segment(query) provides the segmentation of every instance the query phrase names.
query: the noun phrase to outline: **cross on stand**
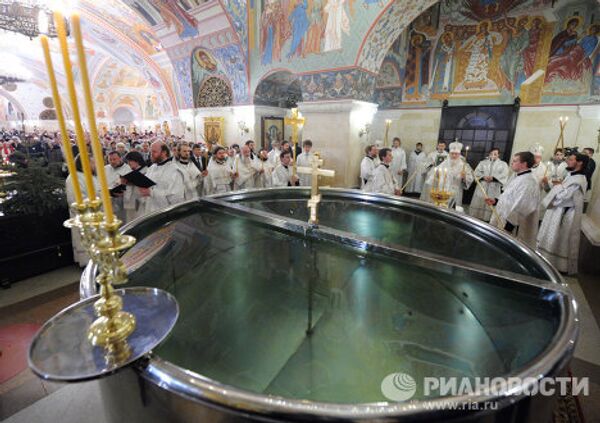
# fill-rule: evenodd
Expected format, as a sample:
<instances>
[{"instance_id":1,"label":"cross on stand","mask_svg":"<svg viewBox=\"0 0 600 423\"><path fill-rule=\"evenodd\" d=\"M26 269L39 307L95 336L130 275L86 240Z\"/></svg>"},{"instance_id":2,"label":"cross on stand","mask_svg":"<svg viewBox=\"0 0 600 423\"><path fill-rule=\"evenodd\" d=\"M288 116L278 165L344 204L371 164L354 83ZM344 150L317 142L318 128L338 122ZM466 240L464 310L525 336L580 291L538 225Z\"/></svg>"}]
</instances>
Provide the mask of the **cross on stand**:
<instances>
[{"instance_id":1,"label":"cross on stand","mask_svg":"<svg viewBox=\"0 0 600 423\"><path fill-rule=\"evenodd\" d=\"M292 134L293 152L292 150L293 158L293 174L295 177L297 172L296 159L296 154L298 139L298 129L304 125L305 119L299 112L297 108L291 108L291 117L284 117L284 124L292 127Z\"/></svg>"},{"instance_id":2,"label":"cross on stand","mask_svg":"<svg viewBox=\"0 0 600 423\"><path fill-rule=\"evenodd\" d=\"M335 170L320 169L319 166L323 165L323 161L316 152L311 159L311 167L298 167L298 173L312 175L311 192L311 197L308 201L308 207L311 211L310 214L309 223L316 225L318 224L318 205L321 200L321 196L319 192L318 176L335 177Z\"/></svg>"}]
</instances>

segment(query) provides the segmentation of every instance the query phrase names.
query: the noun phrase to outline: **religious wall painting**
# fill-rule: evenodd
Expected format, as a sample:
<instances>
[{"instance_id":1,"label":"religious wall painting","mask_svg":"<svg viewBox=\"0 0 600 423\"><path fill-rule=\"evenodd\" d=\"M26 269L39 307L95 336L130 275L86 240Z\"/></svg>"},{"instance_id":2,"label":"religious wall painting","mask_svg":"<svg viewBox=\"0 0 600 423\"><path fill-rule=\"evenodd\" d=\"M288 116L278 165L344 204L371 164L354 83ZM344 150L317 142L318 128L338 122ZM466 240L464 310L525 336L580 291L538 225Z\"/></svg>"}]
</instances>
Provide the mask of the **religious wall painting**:
<instances>
[{"instance_id":1,"label":"religious wall painting","mask_svg":"<svg viewBox=\"0 0 600 423\"><path fill-rule=\"evenodd\" d=\"M213 53L220 65L219 73L230 83L233 91L233 100L235 104L243 104L249 102L250 99L247 63L240 45L236 43L214 49Z\"/></svg>"},{"instance_id":2,"label":"religious wall painting","mask_svg":"<svg viewBox=\"0 0 600 423\"><path fill-rule=\"evenodd\" d=\"M163 49L162 45L154 33L143 26L139 25L135 25L132 29L133 29L133 36L137 42L144 50L147 54L151 55L161 51Z\"/></svg>"},{"instance_id":3,"label":"religious wall painting","mask_svg":"<svg viewBox=\"0 0 600 423\"><path fill-rule=\"evenodd\" d=\"M376 88L382 88L397 87L401 86L402 82L400 71L398 67L397 63L391 60L384 60L380 71L377 77L375 84Z\"/></svg>"},{"instance_id":4,"label":"religious wall painting","mask_svg":"<svg viewBox=\"0 0 600 423\"><path fill-rule=\"evenodd\" d=\"M300 77L302 88L303 101L314 101L340 99L351 98L366 101L371 101L375 83L375 76L368 72L353 68L354 69L305 74Z\"/></svg>"},{"instance_id":5,"label":"religious wall painting","mask_svg":"<svg viewBox=\"0 0 600 423\"><path fill-rule=\"evenodd\" d=\"M429 73L430 61L431 41L427 39L425 35L418 32L413 32L410 36L410 40L404 78L405 80L403 93L404 92L404 101L425 101L429 91Z\"/></svg>"},{"instance_id":6,"label":"religious wall painting","mask_svg":"<svg viewBox=\"0 0 600 423\"><path fill-rule=\"evenodd\" d=\"M210 52L207 49L199 48L194 51L193 56L196 63L199 67L210 72L214 72L217 68L217 62Z\"/></svg>"},{"instance_id":7,"label":"religious wall painting","mask_svg":"<svg viewBox=\"0 0 600 423\"><path fill-rule=\"evenodd\" d=\"M211 151L214 145L224 145L224 117L204 117L204 140Z\"/></svg>"},{"instance_id":8,"label":"religious wall painting","mask_svg":"<svg viewBox=\"0 0 600 423\"><path fill-rule=\"evenodd\" d=\"M449 31L445 31L439 38L433 54L430 90L431 98L440 99L445 99L452 90L453 86L453 80L455 67L456 53L454 34Z\"/></svg>"},{"instance_id":9,"label":"religious wall painting","mask_svg":"<svg viewBox=\"0 0 600 423\"><path fill-rule=\"evenodd\" d=\"M530 2L530 0L461 0L463 1L449 2L443 2L449 7L456 6L457 4L459 13L465 18L475 21L496 20L507 16L507 14L517 7L526 3Z\"/></svg>"},{"instance_id":10,"label":"religious wall painting","mask_svg":"<svg viewBox=\"0 0 600 423\"><path fill-rule=\"evenodd\" d=\"M483 21L475 26L469 26L463 33L464 35L457 40L457 56L456 79L454 89L454 94L473 94L477 92L487 94L500 94L499 89L503 85L499 66L500 58L502 54L504 37L501 31L502 22L494 23L487 21Z\"/></svg>"},{"instance_id":11,"label":"religious wall painting","mask_svg":"<svg viewBox=\"0 0 600 423\"><path fill-rule=\"evenodd\" d=\"M304 58L310 55L342 50L345 39L350 35L352 19L355 12L354 0L262 0L260 20L259 49L261 65L269 65L296 58ZM366 9L370 7L382 7L382 0L361 0Z\"/></svg>"},{"instance_id":12,"label":"religious wall painting","mask_svg":"<svg viewBox=\"0 0 600 423\"><path fill-rule=\"evenodd\" d=\"M158 107L158 103L156 95L147 95L146 97L144 109L144 119L149 120L153 120L157 118Z\"/></svg>"},{"instance_id":13,"label":"religious wall painting","mask_svg":"<svg viewBox=\"0 0 600 423\"><path fill-rule=\"evenodd\" d=\"M561 96L584 96L592 94L594 78L594 68L598 55L598 44L600 33L600 24L595 23L587 25L583 16L572 16L565 19L561 28L560 32L556 33L552 39L546 71L545 78L544 95Z\"/></svg>"},{"instance_id":14,"label":"religious wall painting","mask_svg":"<svg viewBox=\"0 0 600 423\"><path fill-rule=\"evenodd\" d=\"M302 101L302 91L300 79L295 75L289 72L281 71L272 74L261 80L256 89L253 100L254 104L286 108L290 108L297 107L297 103Z\"/></svg>"},{"instance_id":15,"label":"religious wall painting","mask_svg":"<svg viewBox=\"0 0 600 423\"><path fill-rule=\"evenodd\" d=\"M199 85L202 79L197 79L192 70L194 64L193 55L191 59L185 57L181 59L173 61L174 73L179 88L180 98L180 108L190 108L194 107L194 100L197 96L199 89Z\"/></svg>"},{"instance_id":16,"label":"religious wall painting","mask_svg":"<svg viewBox=\"0 0 600 423\"><path fill-rule=\"evenodd\" d=\"M199 32L197 28L198 23L197 19L193 16L182 6L181 2L174 0L148 0L148 3L152 5L159 13L168 28L174 28L179 38L183 40L197 36Z\"/></svg>"},{"instance_id":17,"label":"religious wall painting","mask_svg":"<svg viewBox=\"0 0 600 423\"><path fill-rule=\"evenodd\" d=\"M282 142L285 138L285 131L284 118L271 116L269 117L261 117L261 148L270 148L273 141Z\"/></svg>"}]
</instances>

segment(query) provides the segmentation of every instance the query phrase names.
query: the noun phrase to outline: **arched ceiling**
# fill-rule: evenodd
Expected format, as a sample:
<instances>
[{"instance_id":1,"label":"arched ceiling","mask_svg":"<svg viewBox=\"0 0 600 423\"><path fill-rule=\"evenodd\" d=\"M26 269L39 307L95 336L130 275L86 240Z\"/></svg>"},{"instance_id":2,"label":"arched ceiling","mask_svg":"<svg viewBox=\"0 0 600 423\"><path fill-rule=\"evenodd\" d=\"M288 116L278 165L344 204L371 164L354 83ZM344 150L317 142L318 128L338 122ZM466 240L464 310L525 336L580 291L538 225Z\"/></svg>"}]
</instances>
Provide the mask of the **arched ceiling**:
<instances>
[{"instance_id":1,"label":"arched ceiling","mask_svg":"<svg viewBox=\"0 0 600 423\"><path fill-rule=\"evenodd\" d=\"M81 13L82 25L90 75L93 84L99 71L109 59L114 60L121 66L128 67L144 76L150 82L150 86L157 94L165 97L168 108L168 115L177 115L176 95L171 76L172 68L168 59L164 59L163 47L153 28L144 19L135 8L129 6L128 2L135 6L140 1L118 0L79 0L72 9ZM17 59L21 65L29 70L26 80L41 88L40 99L49 95L46 69L38 39L30 39L20 34L4 32L0 38L0 51ZM60 88L64 95L65 90L63 69L57 41L53 39L50 43L51 53ZM75 77L79 77L74 47L70 39L69 44Z\"/></svg>"}]
</instances>

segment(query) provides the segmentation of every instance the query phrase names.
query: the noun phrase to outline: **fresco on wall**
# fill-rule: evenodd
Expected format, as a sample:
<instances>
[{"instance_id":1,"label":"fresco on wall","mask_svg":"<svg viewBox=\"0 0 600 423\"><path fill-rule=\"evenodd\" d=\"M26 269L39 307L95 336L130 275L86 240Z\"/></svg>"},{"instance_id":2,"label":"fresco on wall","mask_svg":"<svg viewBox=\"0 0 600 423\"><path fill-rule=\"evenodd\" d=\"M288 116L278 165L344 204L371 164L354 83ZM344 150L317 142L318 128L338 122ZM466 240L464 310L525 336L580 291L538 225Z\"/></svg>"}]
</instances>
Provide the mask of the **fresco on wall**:
<instances>
[{"instance_id":1,"label":"fresco on wall","mask_svg":"<svg viewBox=\"0 0 600 423\"><path fill-rule=\"evenodd\" d=\"M138 13L148 25L153 26L164 23L167 28L174 28L180 39L185 39L197 36L199 33L197 27L198 23L195 17L190 14L189 10L205 1L191 0L123 0L127 5Z\"/></svg>"},{"instance_id":2,"label":"fresco on wall","mask_svg":"<svg viewBox=\"0 0 600 423\"><path fill-rule=\"evenodd\" d=\"M198 107L200 87L208 77L219 76L223 79L229 81L231 85L233 101L234 104L244 104L249 102L249 98L248 79L246 69L246 65L241 48L238 44L230 44L222 47L211 50L200 48L193 50L191 61L191 81L193 100L192 104Z\"/></svg>"},{"instance_id":3,"label":"fresco on wall","mask_svg":"<svg viewBox=\"0 0 600 423\"><path fill-rule=\"evenodd\" d=\"M327 71L319 73L305 74L300 77L302 90L303 101L316 101L342 99L346 99L350 98L365 101L369 101L374 88L375 78L373 74L356 69L347 69L349 70L331 71Z\"/></svg>"},{"instance_id":4,"label":"fresco on wall","mask_svg":"<svg viewBox=\"0 0 600 423\"><path fill-rule=\"evenodd\" d=\"M249 34L250 52L252 67L252 86L254 91L260 81L271 72L286 68L293 68L296 73L309 73L321 70L334 71L345 69L354 66L357 53L367 32L386 4L394 0L254 0L249 2L250 22Z\"/></svg>"},{"instance_id":5,"label":"fresco on wall","mask_svg":"<svg viewBox=\"0 0 600 423\"><path fill-rule=\"evenodd\" d=\"M394 46L390 48L379 69L376 88L373 98L382 107L399 107L416 103L435 106L447 98L455 104L513 103L513 98L520 95L522 85L540 69L546 72L537 97L544 103L582 103L598 101L600 92L598 41L600 34L600 22L591 22L592 18L600 16L600 8L594 0L561 1L557 4L544 0L500 0L492 2L464 0L453 2L444 2L430 8L411 24L402 35L408 40L404 47L406 62L399 65L397 73L403 78L401 87L393 88L381 86L391 72Z\"/></svg>"},{"instance_id":6,"label":"fresco on wall","mask_svg":"<svg viewBox=\"0 0 600 423\"><path fill-rule=\"evenodd\" d=\"M300 80L296 75L286 71L281 71L270 75L259 83L254 95L253 102L254 104L278 107L287 108L297 107L297 103L302 101L302 92Z\"/></svg>"},{"instance_id":7,"label":"fresco on wall","mask_svg":"<svg viewBox=\"0 0 600 423\"><path fill-rule=\"evenodd\" d=\"M96 110L96 117L100 119L111 119L111 110L115 110L117 107L124 106L134 110L136 115L147 120L154 120L169 114L170 108L165 91L157 90L145 75L134 68L122 64L114 60L108 60L102 66L93 82L94 99Z\"/></svg>"}]
</instances>

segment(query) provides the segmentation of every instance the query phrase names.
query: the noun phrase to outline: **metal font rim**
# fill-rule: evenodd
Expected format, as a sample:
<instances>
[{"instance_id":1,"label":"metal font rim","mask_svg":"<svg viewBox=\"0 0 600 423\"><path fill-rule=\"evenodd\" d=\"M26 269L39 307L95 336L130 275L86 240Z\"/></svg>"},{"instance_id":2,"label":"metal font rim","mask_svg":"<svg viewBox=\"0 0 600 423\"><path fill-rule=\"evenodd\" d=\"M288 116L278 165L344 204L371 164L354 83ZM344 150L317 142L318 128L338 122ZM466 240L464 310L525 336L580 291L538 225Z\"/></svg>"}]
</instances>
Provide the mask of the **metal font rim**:
<instances>
[{"instance_id":1,"label":"metal font rim","mask_svg":"<svg viewBox=\"0 0 600 423\"><path fill-rule=\"evenodd\" d=\"M464 413L460 411L447 410L440 405L450 402L497 402L499 409L519 399L513 391L486 395L446 397L407 403L384 402L351 404L318 402L292 399L276 396L262 395L220 383L166 361L156 356L151 356L148 361L136 366L136 371L145 379L172 393L211 407L225 408L233 412L275 418L296 416L301 419L332 419L347 421L428 414ZM449 210L442 210L422 201L376 194L370 194L355 190L330 188L322 190L324 198L344 198L391 206L423 211L431 214L436 213L448 221L475 228L481 234L493 238L511 246L527 257L543 270L551 282L561 285L564 289L559 292L561 320L551 342L528 366L510 374L497 376L519 378L523 380L538 380L562 369L573 353L579 330L576 302L560 275L542 256L517 240L485 223L469 216ZM271 189L240 191L216 195L211 197L234 202L252 199L265 199L286 193L301 196L309 190L304 188L269 188ZM93 278L96 270L91 261L82 274L80 292L83 298L95 294L95 284ZM123 227L124 232L169 210L184 209L197 202L191 201L143 217ZM529 383L519 388L525 388Z\"/></svg>"}]
</instances>

